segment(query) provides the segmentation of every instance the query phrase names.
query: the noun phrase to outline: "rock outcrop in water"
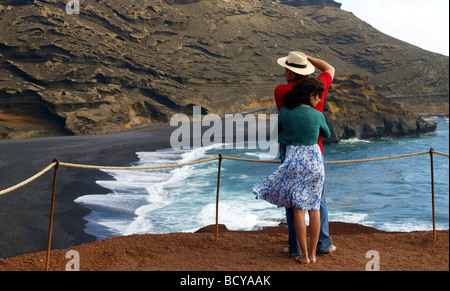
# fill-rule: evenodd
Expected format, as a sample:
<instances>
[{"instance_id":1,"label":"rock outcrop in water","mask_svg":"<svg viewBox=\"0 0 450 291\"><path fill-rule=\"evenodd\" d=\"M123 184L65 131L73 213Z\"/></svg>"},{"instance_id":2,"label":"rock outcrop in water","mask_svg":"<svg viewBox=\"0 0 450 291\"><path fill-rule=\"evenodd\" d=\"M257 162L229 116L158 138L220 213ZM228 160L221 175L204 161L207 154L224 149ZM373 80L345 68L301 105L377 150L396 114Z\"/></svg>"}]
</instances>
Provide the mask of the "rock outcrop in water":
<instances>
[{"instance_id":1,"label":"rock outcrop in water","mask_svg":"<svg viewBox=\"0 0 450 291\"><path fill-rule=\"evenodd\" d=\"M436 129L436 125L426 121L414 114L403 110L399 104L393 102L374 90L373 86L369 85L369 81L367 77L363 78L357 75L342 78L338 78L330 90L329 97L324 107L324 112L326 112L326 118L332 132L332 137L325 142L332 143L337 142L342 139L348 139L356 137L360 139L373 139L391 137L401 137L415 135L426 132L431 132Z\"/></svg>"},{"instance_id":2,"label":"rock outcrop in water","mask_svg":"<svg viewBox=\"0 0 450 291\"><path fill-rule=\"evenodd\" d=\"M20 138L52 134L67 134L84 135L117 132L137 124L169 121L175 113L191 114L193 105L201 105L206 113L235 113L262 99L269 100L276 85L284 82L283 71L276 63L277 58L297 49L326 60L336 67L338 79L358 73L375 89L368 96L353 88L345 89L348 82L337 83L335 90L330 92L330 103L334 93L339 102L329 104L326 114L336 133L341 131L339 123L354 129L354 134L371 137L423 133L433 128L381 96L439 93L449 94L448 57L426 51L383 34L350 13L340 9L340 4L331 0L316 1L302 0L271 1L267 0L132 0L124 1L102 0L80 0L79 14L67 14L65 0L2 0L0 7L0 138ZM359 118L351 118L354 102L361 102ZM380 103L391 103L385 107L372 105L380 98ZM348 129L346 136L353 133Z\"/></svg>"}]
</instances>

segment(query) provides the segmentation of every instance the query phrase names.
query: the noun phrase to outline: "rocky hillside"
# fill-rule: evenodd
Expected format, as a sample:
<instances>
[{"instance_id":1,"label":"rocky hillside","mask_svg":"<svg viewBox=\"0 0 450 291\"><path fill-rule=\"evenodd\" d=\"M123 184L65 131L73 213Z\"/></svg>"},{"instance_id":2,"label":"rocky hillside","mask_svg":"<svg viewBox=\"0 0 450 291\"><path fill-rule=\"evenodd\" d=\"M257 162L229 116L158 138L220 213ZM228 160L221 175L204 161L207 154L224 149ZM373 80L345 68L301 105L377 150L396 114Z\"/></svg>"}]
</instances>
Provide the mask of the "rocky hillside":
<instances>
[{"instance_id":1,"label":"rocky hillside","mask_svg":"<svg viewBox=\"0 0 450 291\"><path fill-rule=\"evenodd\" d=\"M324 59L337 68L337 78L345 80L356 73L373 89L369 96L352 89L342 89L347 83L336 84L335 94L352 91L352 96L342 95L338 115L331 102L326 113L329 120L348 127L350 121L342 114L354 106L346 100L353 99L362 103L360 117L355 124L373 114L391 116L391 112L363 102L380 99L384 103L390 102L389 108L396 108L397 120L404 120L400 116L415 118L381 95L449 94L449 61L448 57L426 51L383 34L350 13L340 9L340 4L331 0L314 1L310 0L129 0L125 1L105 0L80 0L79 14L67 14L65 0L0 0L0 138L20 138L51 134L71 134L80 135L116 132L137 124L169 121L172 115L179 112L191 114L193 104L202 106L205 113L235 113L260 100L270 100L275 86L284 82L283 70L276 64L276 59L292 50L301 50L308 54ZM395 130L388 127L369 126L368 131L375 130L374 136L383 135ZM405 132L416 134L433 128L425 125Z\"/></svg>"}]
</instances>

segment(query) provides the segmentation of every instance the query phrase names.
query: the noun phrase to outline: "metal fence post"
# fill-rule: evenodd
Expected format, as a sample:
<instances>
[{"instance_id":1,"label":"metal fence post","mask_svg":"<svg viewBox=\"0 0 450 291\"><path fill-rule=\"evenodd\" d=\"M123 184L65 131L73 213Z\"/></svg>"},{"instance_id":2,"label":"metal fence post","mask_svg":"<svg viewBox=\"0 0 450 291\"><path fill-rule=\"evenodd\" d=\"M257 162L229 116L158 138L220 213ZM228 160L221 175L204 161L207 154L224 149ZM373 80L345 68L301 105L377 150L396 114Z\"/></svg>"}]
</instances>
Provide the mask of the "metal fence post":
<instances>
[{"instance_id":1,"label":"metal fence post","mask_svg":"<svg viewBox=\"0 0 450 291\"><path fill-rule=\"evenodd\" d=\"M53 181L52 196L51 206L50 215L49 229L48 236L47 257L46 262L46 271L50 270L49 269L50 250L51 246L52 228L54 212L54 204L55 200L56 184L57 172L59 165L59 161L55 160L52 162L56 162L54 173Z\"/></svg>"},{"instance_id":2,"label":"metal fence post","mask_svg":"<svg viewBox=\"0 0 450 291\"><path fill-rule=\"evenodd\" d=\"M430 150L431 168L431 181L432 199L432 210L433 228L433 237L435 241L436 239L436 229L435 210L435 200L434 173L434 163L433 156L434 148L431 148Z\"/></svg>"},{"instance_id":3,"label":"metal fence post","mask_svg":"<svg viewBox=\"0 0 450 291\"><path fill-rule=\"evenodd\" d=\"M217 185L216 202L216 242L220 241L219 240L219 228L218 221L219 203L219 197L220 183L221 171L221 167L222 159L223 159L221 154L219 154L219 158L218 173Z\"/></svg>"}]
</instances>

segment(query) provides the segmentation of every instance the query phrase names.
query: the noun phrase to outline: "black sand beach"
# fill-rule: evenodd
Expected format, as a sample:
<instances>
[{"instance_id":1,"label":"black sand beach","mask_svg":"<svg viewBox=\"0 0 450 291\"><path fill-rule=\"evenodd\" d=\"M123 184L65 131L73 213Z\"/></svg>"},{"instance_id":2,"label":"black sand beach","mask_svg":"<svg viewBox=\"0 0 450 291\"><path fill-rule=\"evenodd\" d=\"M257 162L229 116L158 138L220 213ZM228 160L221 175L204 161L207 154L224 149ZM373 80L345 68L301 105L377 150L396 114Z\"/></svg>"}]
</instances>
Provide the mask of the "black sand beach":
<instances>
[{"instance_id":1,"label":"black sand beach","mask_svg":"<svg viewBox=\"0 0 450 291\"><path fill-rule=\"evenodd\" d=\"M165 124L154 124L135 128L122 133L94 136L79 136L53 137L19 140L8 140L0 141L0 190L3 190L27 179L51 164L54 158L62 162L112 166L127 166L136 159L135 152L170 147L170 134L175 128ZM47 242L53 174L53 169L26 186L0 196L0 231L1 235L0 246L0 258L6 258L21 254L46 250ZM106 176L102 171L61 167L58 169L54 220L52 238L52 248L66 248L84 243L95 241L95 237L89 235L83 232L85 224L83 217L88 214L89 210L73 202L79 195L107 193L110 191L95 184L95 180L100 176Z\"/></svg>"}]
</instances>

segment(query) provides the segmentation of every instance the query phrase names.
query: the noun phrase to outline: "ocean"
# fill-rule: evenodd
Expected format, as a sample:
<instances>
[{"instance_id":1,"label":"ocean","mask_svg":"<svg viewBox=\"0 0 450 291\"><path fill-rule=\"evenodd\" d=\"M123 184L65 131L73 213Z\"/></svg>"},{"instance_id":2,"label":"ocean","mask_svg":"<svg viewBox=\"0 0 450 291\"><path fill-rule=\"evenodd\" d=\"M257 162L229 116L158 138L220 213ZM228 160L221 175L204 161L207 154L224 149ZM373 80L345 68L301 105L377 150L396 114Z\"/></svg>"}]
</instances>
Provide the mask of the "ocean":
<instances>
[{"instance_id":1,"label":"ocean","mask_svg":"<svg viewBox=\"0 0 450 291\"><path fill-rule=\"evenodd\" d=\"M90 193L79 197L74 201L92 210L85 218L87 222L85 232L95 236L100 240L114 236L150 233L193 232L204 226L215 223L218 160L206 163L167 169L132 171L110 170L104 171L110 178L96 181L98 185L111 190L109 194ZM413 231L432 230L432 206L430 154L393 160L341 164L326 164L325 194L327 201L330 221L356 223L387 231ZM219 224L225 224L229 230L253 230L278 225L285 220L285 210L261 200L256 200L251 187L277 169L278 164L253 163L223 159L222 164L219 209ZM449 153L449 118L427 117L431 121L437 122L436 133L415 137L369 141L354 139L341 141L337 144L324 146L325 161L340 161L393 156L428 151L432 148L440 152ZM256 149L246 144L240 149L230 149L221 143L210 146L186 150L163 149L152 152L137 152L138 161L126 166L152 166L182 163L216 157L220 154L225 156L264 160L274 160L273 154ZM449 157L434 155L436 222L437 229L449 229Z\"/></svg>"}]
</instances>

